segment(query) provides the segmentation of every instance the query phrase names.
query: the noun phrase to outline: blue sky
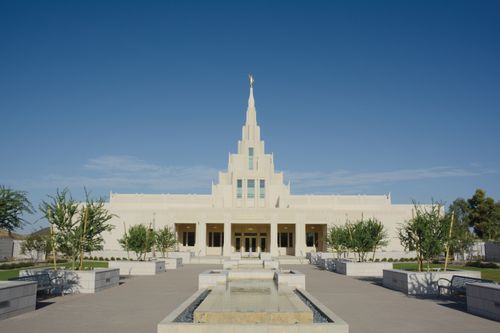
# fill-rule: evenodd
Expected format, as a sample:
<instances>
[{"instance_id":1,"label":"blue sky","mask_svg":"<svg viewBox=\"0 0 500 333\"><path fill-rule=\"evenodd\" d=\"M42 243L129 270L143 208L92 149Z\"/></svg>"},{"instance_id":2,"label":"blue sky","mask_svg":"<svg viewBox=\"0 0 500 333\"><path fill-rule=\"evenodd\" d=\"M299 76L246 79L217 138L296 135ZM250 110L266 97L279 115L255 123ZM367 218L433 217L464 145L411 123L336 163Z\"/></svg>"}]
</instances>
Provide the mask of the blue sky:
<instances>
[{"instance_id":1,"label":"blue sky","mask_svg":"<svg viewBox=\"0 0 500 333\"><path fill-rule=\"evenodd\" d=\"M1 1L0 6L0 149L0 184L27 191L35 206L58 188L69 187L76 198L82 198L85 185L96 195L108 196L110 191L125 193L208 193L218 170L226 169L228 152L235 152L244 119L248 94L247 73L254 73L258 120L268 152L274 152L276 169L284 171L294 193L371 194L391 194L394 203L429 202L432 198L450 203L457 197L470 197L476 188L484 188L490 196L500 199L500 9L499 1L318 1L288 2L101 1ZM25 228L29 230L43 226L43 221Z\"/></svg>"}]
</instances>

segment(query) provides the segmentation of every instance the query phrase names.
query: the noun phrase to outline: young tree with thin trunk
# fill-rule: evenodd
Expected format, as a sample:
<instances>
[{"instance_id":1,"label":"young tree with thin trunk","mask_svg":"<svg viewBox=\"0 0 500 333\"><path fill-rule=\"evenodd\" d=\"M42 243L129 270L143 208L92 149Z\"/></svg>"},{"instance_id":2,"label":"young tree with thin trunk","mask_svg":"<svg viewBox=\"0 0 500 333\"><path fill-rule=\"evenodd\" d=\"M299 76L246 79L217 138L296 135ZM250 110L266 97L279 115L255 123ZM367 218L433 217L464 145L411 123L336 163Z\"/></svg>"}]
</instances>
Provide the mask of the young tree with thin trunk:
<instances>
[{"instance_id":1,"label":"young tree with thin trunk","mask_svg":"<svg viewBox=\"0 0 500 333\"><path fill-rule=\"evenodd\" d=\"M153 243L154 238L150 236L150 230L141 224L131 226L121 239L120 238L119 242L124 249L134 251L136 255L137 260L144 260L147 253L151 251L154 241Z\"/></svg>"},{"instance_id":2,"label":"young tree with thin trunk","mask_svg":"<svg viewBox=\"0 0 500 333\"><path fill-rule=\"evenodd\" d=\"M171 228L167 226L164 227L155 232L155 244L157 248L161 251L162 255L162 257L165 257L165 254L168 250L173 248L177 243L177 241L175 236L175 232L173 232Z\"/></svg>"},{"instance_id":3,"label":"young tree with thin trunk","mask_svg":"<svg viewBox=\"0 0 500 333\"><path fill-rule=\"evenodd\" d=\"M50 200L48 201L43 201L40 206L40 210L51 225L54 243L54 253L58 251L72 259L72 266L74 269L74 263L78 255L79 234L76 232L78 228L78 221L77 217L78 209L78 203L74 201L68 189L64 189L63 191L57 191L55 196L49 196Z\"/></svg>"},{"instance_id":4,"label":"young tree with thin trunk","mask_svg":"<svg viewBox=\"0 0 500 333\"><path fill-rule=\"evenodd\" d=\"M398 231L400 240L405 250L416 251L418 263L418 271L422 271L424 260L427 264L427 270L430 271L430 263L432 259L436 257L445 250L445 245L449 224L441 212L442 205L433 202L430 207L426 208L414 203L414 214L413 218L403 224Z\"/></svg>"}]
</instances>

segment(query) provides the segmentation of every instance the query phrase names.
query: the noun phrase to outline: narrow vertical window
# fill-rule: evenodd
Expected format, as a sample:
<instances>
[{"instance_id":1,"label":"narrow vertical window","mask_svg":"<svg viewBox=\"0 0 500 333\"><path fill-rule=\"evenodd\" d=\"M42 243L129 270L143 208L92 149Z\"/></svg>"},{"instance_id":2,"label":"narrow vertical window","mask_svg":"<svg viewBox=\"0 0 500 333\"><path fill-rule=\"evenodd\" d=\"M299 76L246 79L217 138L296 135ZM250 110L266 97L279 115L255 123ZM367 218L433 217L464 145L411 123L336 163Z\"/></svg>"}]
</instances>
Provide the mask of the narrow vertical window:
<instances>
[{"instance_id":1,"label":"narrow vertical window","mask_svg":"<svg viewBox=\"0 0 500 333\"><path fill-rule=\"evenodd\" d=\"M254 198L255 194L255 180L251 179L253 180L247 180L247 197L250 198Z\"/></svg>"},{"instance_id":2,"label":"narrow vertical window","mask_svg":"<svg viewBox=\"0 0 500 333\"><path fill-rule=\"evenodd\" d=\"M261 179L259 183L259 195L261 199L265 198L265 180Z\"/></svg>"},{"instance_id":3,"label":"narrow vertical window","mask_svg":"<svg viewBox=\"0 0 500 333\"><path fill-rule=\"evenodd\" d=\"M248 164L249 170L253 170L254 168L254 149L255 148L252 147L248 148Z\"/></svg>"},{"instance_id":4,"label":"narrow vertical window","mask_svg":"<svg viewBox=\"0 0 500 333\"><path fill-rule=\"evenodd\" d=\"M242 198L242 181L243 180L239 179L237 181L237 198Z\"/></svg>"}]
</instances>

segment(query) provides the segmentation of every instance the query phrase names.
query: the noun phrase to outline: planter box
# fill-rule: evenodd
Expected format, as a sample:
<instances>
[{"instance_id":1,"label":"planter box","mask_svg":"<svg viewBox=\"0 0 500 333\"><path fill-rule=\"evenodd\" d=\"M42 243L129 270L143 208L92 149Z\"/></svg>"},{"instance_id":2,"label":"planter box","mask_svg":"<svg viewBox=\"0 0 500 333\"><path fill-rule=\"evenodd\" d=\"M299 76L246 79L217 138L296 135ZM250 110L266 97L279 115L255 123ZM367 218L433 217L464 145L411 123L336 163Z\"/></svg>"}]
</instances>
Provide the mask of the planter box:
<instances>
[{"instance_id":1,"label":"planter box","mask_svg":"<svg viewBox=\"0 0 500 333\"><path fill-rule=\"evenodd\" d=\"M58 294L87 293L94 293L112 287L119 286L119 268L97 268L93 270L75 271L77 270L55 270L52 268L41 268L39 269L33 269L21 270L19 273L20 276L31 275L35 275L41 273L48 273L54 286L51 292Z\"/></svg>"},{"instance_id":2,"label":"planter box","mask_svg":"<svg viewBox=\"0 0 500 333\"><path fill-rule=\"evenodd\" d=\"M298 271L292 270L283 270L281 271L277 271L275 274L275 279L278 285L286 285L290 287L301 289L305 289L305 275L302 273Z\"/></svg>"},{"instance_id":3,"label":"planter box","mask_svg":"<svg viewBox=\"0 0 500 333\"><path fill-rule=\"evenodd\" d=\"M191 259L193 255L192 252L168 252L167 255L168 258L181 258L182 260L182 264L187 264L191 262Z\"/></svg>"},{"instance_id":4,"label":"planter box","mask_svg":"<svg viewBox=\"0 0 500 333\"><path fill-rule=\"evenodd\" d=\"M500 321L500 285L492 283L466 283L467 311L474 314L498 321Z\"/></svg>"},{"instance_id":5,"label":"planter box","mask_svg":"<svg viewBox=\"0 0 500 333\"><path fill-rule=\"evenodd\" d=\"M109 268L118 268L120 272L120 275L155 275L162 272L165 272L165 261L161 260L157 260L153 261L109 261Z\"/></svg>"},{"instance_id":6,"label":"planter box","mask_svg":"<svg viewBox=\"0 0 500 333\"><path fill-rule=\"evenodd\" d=\"M166 270L170 270L179 268L183 266L182 262L182 258L160 258L162 259L160 260L165 262L165 268Z\"/></svg>"},{"instance_id":7,"label":"planter box","mask_svg":"<svg viewBox=\"0 0 500 333\"><path fill-rule=\"evenodd\" d=\"M198 279L198 285L199 289L211 288L216 286L218 284L225 284L227 280L227 275L224 271L218 270L209 270L203 272L199 274Z\"/></svg>"},{"instance_id":8,"label":"planter box","mask_svg":"<svg viewBox=\"0 0 500 333\"><path fill-rule=\"evenodd\" d=\"M438 295L438 280L442 278L451 280L453 275L467 276L469 277L480 278L482 274L478 271L456 270L441 271L419 272L391 269L383 269L383 286L387 288L399 291L409 295Z\"/></svg>"},{"instance_id":9,"label":"planter box","mask_svg":"<svg viewBox=\"0 0 500 333\"><path fill-rule=\"evenodd\" d=\"M390 270L393 268L393 264L389 262L359 262L339 261L331 262L330 260L331 265L335 265L335 272L341 274L349 276L366 277L383 277L383 270Z\"/></svg>"},{"instance_id":10,"label":"planter box","mask_svg":"<svg viewBox=\"0 0 500 333\"><path fill-rule=\"evenodd\" d=\"M11 317L31 311L34 311L36 306L37 282L33 281L0 281L0 320Z\"/></svg>"}]
</instances>

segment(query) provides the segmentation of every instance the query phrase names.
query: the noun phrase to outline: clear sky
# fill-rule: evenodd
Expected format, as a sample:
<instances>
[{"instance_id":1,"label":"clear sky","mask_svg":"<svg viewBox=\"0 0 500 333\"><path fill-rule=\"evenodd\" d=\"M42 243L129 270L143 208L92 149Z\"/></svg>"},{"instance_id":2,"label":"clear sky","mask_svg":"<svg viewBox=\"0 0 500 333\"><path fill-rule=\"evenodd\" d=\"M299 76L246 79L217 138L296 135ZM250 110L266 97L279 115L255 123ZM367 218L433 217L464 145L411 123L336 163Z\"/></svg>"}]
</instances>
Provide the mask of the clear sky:
<instances>
[{"instance_id":1,"label":"clear sky","mask_svg":"<svg viewBox=\"0 0 500 333\"><path fill-rule=\"evenodd\" d=\"M478 186L498 200L500 192L500 1L249 1L135 1L1 1L0 6L0 184L27 191L34 206L58 188L70 187L75 198L82 199L84 185L95 195L108 196L110 191L124 193L210 193L211 180L216 180L218 170L226 169L228 153L235 151L244 120L248 93L247 73L254 73L257 116L268 152L274 152L276 169L284 171L293 193L370 194L392 194L393 203L430 202L432 198L450 203L457 197L470 197ZM24 230L36 229L44 225L40 221Z\"/></svg>"}]
</instances>

